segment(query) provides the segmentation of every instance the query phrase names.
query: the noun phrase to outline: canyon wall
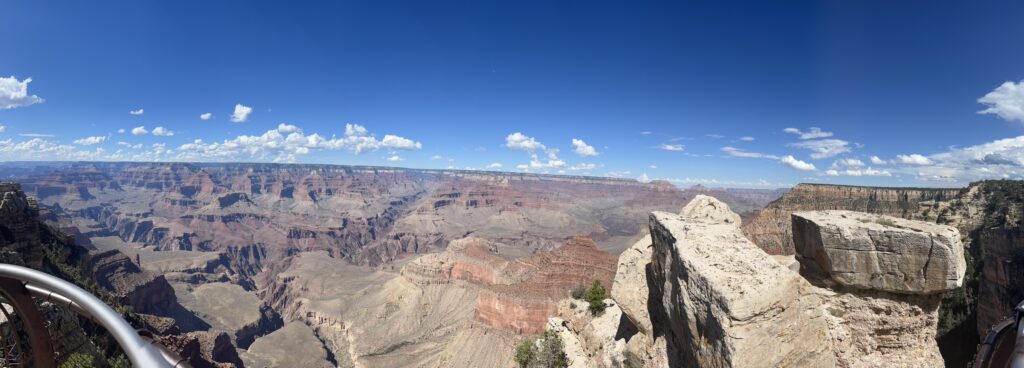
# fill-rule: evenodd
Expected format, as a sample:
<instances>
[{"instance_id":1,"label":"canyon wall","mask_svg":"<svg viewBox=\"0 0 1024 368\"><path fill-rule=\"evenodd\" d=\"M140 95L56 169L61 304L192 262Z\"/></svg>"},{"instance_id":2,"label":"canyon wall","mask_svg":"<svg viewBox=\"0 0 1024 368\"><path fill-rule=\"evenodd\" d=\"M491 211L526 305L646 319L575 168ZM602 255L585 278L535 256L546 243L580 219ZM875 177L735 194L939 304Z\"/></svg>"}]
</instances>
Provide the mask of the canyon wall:
<instances>
[{"instance_id":1,"label":"canyon wall","mask_svg":"<svg viewBox=\"0 0 1024 368\"><path fill-rule=\"evenodd\" d=\"M903 188L864 187L822 184L799 184L760 211L754 219L745 223L743 227L744 234L753 242L770 254L787 255L794 254L790 216L791 212L813 210L847 210L881 214L912 219L923 219L925 215L919 214L923 207L927 207L937 201L946 201L956 198L961 189Z\"/></svg>"}]
</instances>

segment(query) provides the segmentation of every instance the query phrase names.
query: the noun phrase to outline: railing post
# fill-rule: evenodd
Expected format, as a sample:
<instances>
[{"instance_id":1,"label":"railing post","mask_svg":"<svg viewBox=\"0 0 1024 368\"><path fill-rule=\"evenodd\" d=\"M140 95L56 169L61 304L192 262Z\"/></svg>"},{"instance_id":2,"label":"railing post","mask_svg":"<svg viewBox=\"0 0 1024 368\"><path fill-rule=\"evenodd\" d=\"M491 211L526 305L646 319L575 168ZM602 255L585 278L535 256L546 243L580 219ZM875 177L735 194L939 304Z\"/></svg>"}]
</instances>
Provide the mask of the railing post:
<instances>
[{"instance_id":1,"label":"railing post","mask_svg":"<svg viewBox=\"0 0 1024 368\"><path fill-rule=\"evenodd\" d=\"M32 299L25 285L21 282L10 278L0 277L0 292L14 310L17 317L21 319L29 338L33 367L52 368L57 366L54 358L52 341L47 330L46 324ZM15 321L8 321L13 325Z\"/></svg>"}]
</instances>

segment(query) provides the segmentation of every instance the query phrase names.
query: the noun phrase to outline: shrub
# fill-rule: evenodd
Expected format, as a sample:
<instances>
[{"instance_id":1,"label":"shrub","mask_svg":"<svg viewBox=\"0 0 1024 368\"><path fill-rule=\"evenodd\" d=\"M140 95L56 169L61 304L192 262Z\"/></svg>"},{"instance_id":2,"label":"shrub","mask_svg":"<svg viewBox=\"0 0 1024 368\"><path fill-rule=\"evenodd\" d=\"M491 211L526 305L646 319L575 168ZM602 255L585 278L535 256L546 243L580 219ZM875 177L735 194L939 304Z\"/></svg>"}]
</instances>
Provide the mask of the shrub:
<instances>
[{"instance_id":1,"label":"shrub","mask_svg":"<svg viewBox=\"0 0 1024 368\"><path fill-rule=\"evenodd\" d=\"M584 299L585 295L586 295L587 289L583 284L579 284L571 288L571 294L572 298L581 300Z\"/></svg>"},{"instance_id":2,"label":"shrub","mask_svg":"<svg viewBox=\"0 0 1024 368\"><path fill-rule=\"evenodd\" d=\"M538 340L530 339L525 340L516 347L515 360L519 368L566 368L568 365L568 360L564 351L564 344L558 335L552 331L546 331Z\"/></svg>"},{"instance_id":3,"label":"shrub","mask_svg":"<svg viewBox=\"0 0 1024 368\"><path fill-rule=\"evenodd\" d=\"M601 285L599 281L595 280L590 288L586 293L586 300L589 304L589 308L592 314L596 316L602 313L605 309L604 299L607 299L607 290Z\"/></svg>"},{"instance_id":4,"label":"shrub","mask_svg":"<svg viewBox=\"0 0 1024 368\"><path fill-rule=\"evenodd\" d=\"M96 367L94 363L94 358L88 354L80 353L74 353L68 357L68 358L64 363L60 364L60 368L92 368Z\"/></svg>"}]
</instances>

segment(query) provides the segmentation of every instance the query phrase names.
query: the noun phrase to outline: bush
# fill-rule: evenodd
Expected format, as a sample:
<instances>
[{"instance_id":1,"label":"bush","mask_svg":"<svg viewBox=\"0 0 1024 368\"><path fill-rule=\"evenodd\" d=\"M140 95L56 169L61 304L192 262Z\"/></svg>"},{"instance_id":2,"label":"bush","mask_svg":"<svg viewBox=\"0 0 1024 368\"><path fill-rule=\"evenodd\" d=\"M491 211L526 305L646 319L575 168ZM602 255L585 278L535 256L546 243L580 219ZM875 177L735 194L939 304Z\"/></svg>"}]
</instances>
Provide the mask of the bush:
<instances>
[{"instance_id":1,"label":"bush","mask_svg":"<svg viewBox=\"0 0 1024 368\"><path fill-rule=\"evenodd\" d=\"M564 344L558 335L551 331L547 331L537 340L529 339L525 340L516 347L515 360L519 368L566 368L568 365L568 360L564 352Z\"/></svg>"},{"instance_id":2,"label":"bush","mask_svg":"<svg viewBox=\"0 0 1024 368\"><path fill-rule=\"evenodd\" d=\"M80 353L74 353L68 357L68 358L64 363L60 364L60 368L92 368L96 367L94 363L94 358L88 354Z\"/></svg>"},{"instance_id":3,"label":"bush","mask_svg":"<svg viewBox=\"0 0 1024 368\"><path fill-rule=\"evenodd\" d=\"M586 300L589 304L589 308L592 314L596 316L602 313L605 309L604 299L607 299L607 290L601 285L599 281L595 280L590 289L586 293Z\"/></svg>"},{"instance_id":4,"label":"bush","mask_svg":"<svg viewBox=\"0 0 1024 368\"><path fill-rule=\"evenodd\" d=\"M581 300L584 299L585 295L586 295L587 289L583 284L578 284L571 289L571 294L572 298Z\"/></svg>"}]
</instances>

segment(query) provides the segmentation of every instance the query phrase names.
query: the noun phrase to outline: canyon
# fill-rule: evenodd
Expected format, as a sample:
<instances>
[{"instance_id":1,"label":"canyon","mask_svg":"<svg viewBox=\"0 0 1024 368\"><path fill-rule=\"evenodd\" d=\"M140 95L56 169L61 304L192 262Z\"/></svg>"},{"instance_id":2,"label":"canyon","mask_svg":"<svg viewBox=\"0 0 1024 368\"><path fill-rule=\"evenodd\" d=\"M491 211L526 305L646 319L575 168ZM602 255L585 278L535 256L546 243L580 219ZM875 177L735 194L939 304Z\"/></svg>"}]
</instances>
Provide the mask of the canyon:
<instances>
[{"instance_id":1,"label":"canyon","mask_svg":"<svg viewBox=\"0 0 1024 368\"><path fill-rule=\"evenodd\" d=\"M743 366L770 361L782 366L869 366L886 363L907 366L959 366L970 357L979 335L1007 315L1024 294L1018 263L1024 191L1019 181L980 182L963 189L882 188L800 183L790 191L694 187L678 188L668 182L510 173L322 165L58 162L0 164L0 178L21 183L24 206L88 252L86 266L104 289L145 317L147 329L168 333L161 341L198 363L244 366L511 366L515 346L527 337L551 330L560 336L574 366ZM611 289L604 314L593 315L570 295L570 289L596 281ZM41 260L31 246L12 237L7 243L29 264ZM769 352L760 351L766 331L787 336ZM31 231L31 225L15 223L3 234ZM800 344L801 338L828 341L825 345ZM900 241L879 244L875 232ZM715 316L712 322L692 318L698 313Z\"/></svg>"},{"instance_id":2,"label":"canyon","mask_svg":"<svg viewBox=\"0 0 1024 368\"><path fill-rule=\"evenodd\" d=\"M713 194L744 210L743 216L752 216L783 190L723 189L697 186L683 190L665 182L640 183L634 180L507 173L321 165L58 162L0 164L0 178L19 182L25 193L39 203L39 218L59 228L91 251L88 265L102 285L140 312L146 312L153 329L176 332L161 341L194 360L248 366L508 366L514 345L526 336L543 331L573 287L597 280L608 288L613 284L618 254L647 234L646 215L653 210L675 211L701 193ZM281 356L273 351L305 351L301 356Z\"/></svg>"}]
</instances>

